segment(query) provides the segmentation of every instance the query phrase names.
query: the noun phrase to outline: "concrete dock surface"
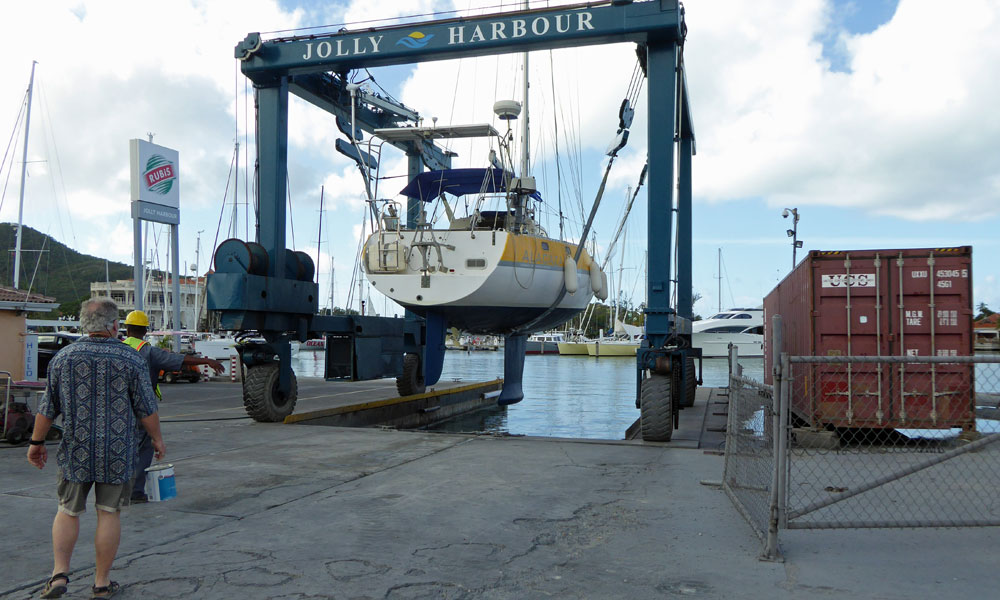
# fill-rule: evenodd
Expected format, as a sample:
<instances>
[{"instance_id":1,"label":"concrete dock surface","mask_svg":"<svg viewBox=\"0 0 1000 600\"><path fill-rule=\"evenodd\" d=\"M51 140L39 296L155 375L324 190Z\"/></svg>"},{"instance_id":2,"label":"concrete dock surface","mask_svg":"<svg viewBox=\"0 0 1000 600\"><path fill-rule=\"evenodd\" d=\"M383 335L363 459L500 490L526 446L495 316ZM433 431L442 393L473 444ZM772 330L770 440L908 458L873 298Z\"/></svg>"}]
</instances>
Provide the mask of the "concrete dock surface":
<instances>
[{"instance_id":1,"label":"concrete dock surface","mask_svg":"<svg viewBox=\"0 0 1000 600\"><path fill-rule=\"evenodd\" d=\"M178 498L130 507L124 514L122 542L111 578L123 584L119 598L386 599L447 598L863 598L894 599L995 597L1000 586L1000 533L997 529L784 531L781 535L784 563L759 561L760 542L720 488L702 482L722 479L723 457L682 442L670 445L636 442L458 435L422 432L256 423L243 418L236 384L167 385L161 411L169 462L175 466ZM0 509L6 517L0 598L35 598L51 568L50 526L55 510L55 446L44 472L25 461L26 447L0 449ZM92 504L82 519L67 598L90 598L94 560L92 543L95 521ZM699 403L710 403L709 394L700 394Z\"/></svg>"}]
</instances>

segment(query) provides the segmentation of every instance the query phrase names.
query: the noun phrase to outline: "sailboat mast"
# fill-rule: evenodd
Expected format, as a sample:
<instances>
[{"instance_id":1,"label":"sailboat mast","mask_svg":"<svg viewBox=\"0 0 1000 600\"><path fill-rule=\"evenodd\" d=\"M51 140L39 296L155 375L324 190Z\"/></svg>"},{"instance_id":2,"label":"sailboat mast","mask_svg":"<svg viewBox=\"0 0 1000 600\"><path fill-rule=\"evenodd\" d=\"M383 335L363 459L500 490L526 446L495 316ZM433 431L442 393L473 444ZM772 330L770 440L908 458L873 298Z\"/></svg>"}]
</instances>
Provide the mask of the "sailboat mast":
<instances>
[{"instance_id":1,"label":"sailboat mast","mask_svg":"<svg viewBox=\"0 0 1000 600\"><path fill-rule=\"evenodd\" d=\"M335 290L334 286L336 285L337 279L337 265L335 260L331 255L330 260L330 313L332 316L334 307L333 300L333 295Z\"/></svg>"},{"instance_id":2,"label":"sailboat mast","mask_svg":"<svg viewBox=\"0 0 1000 600\"><path fill-rule=\"evenodd\" d=\"M31 73L27 90L27 105L25 121L25 130L24 137L20 194L18 214L18 223L16 235L15 260L14 269L13 286L16 290L19 286L19 281L22 239L24 197L30 121L31 103L33 88L33 83L35 68L37 61L32 61Z\"/></svg>"},{"instance_id":3,"label":"sailboat mast","mask_svg":"<svg viewBox=\"0 0 1000 600\"><path fill-rule=\"evenodd\" d=\"M196 246L195 277L195 308L194 331L200 331L200 311L201 307L200 280L200 238L204 230L197 231Z\"/></svg>"},{"instance_id":4,"label":"sailboat mast","mask_svg":"<svg viewBox=\"0 0 1000 600\"><path fill-rule=\"evenodd\" d=\"M519 178L528 177L530 172L529 107L529 84L528 79L529 63L528 52L524 51L522 55L523 70L522 75L522 95L521 148L521 160ZM516 195L515 214L515 228L519 231L525 221L527 209L527 197L519 193ZM523 11L529 10L529 0L523 0Z\"/></svg>"},{"instance_id":5,"label":"sailboat mast","mask_svg":"<svg viewBox=\"0 0 1000 600\"><path fill-rule=\"evenodd\" d=\"M321 259L322 234L323 212L323 207L325 187L321 185L321 192L319 214L318 236L317 247L317 253L316 282L319 286L319 279Z\"/></svg>"},{"instance_id":6,"label":"sailboat mast","mask_svg":"<svg viewBox=\"0 0 1000 600\"><path fill-rule=\"evenodd\" d=\"M235 164L234 179L234 187L231 238L238 238L238 191L239 157L239 141L235 142L234 157Z\"/></svg>"},{"instance_id":7,"label":"sailboat mast","mask_svg":"<svg viewBox=\"0 0 1000 600\"><path fill-rule=\"evenodd\" d=\"M529 123L529 88L528 75L529 63L528 52L522 53L523 61L523 118L521 122L522 145L521 152L521 164L520 177L526 177L530 174ZM524 4L527 11L527 0Z\"/></svg>"},{"instance_id":8,"label":"sailboat mast","mask_svg":"<svg viewBox=\"0 0 1000 600\"><path fill-rule=\"evenodd\" d=\"M523 119L521 124L522 132L521 167L520 177L525 177L529 175L529 105L529 79L528 75L529 67L529 62L528 51L522 52L523 66L522 80L523 86ZM524 0L523 5L523 11L529 11L529 0Z\"/></svg>"},{"instance_id":9,"label":"sailboat mast","mask_svg":"<svg viewBox=\"0 0 1000 600\"><path fill-rule=\"evenodd\" d=\"M721 271L721 248L718 248L718 286L718 312L722 313L722 308L721 299L722 301L721 292L721 278L722 280Z\"/></svg>"}]
</instances>

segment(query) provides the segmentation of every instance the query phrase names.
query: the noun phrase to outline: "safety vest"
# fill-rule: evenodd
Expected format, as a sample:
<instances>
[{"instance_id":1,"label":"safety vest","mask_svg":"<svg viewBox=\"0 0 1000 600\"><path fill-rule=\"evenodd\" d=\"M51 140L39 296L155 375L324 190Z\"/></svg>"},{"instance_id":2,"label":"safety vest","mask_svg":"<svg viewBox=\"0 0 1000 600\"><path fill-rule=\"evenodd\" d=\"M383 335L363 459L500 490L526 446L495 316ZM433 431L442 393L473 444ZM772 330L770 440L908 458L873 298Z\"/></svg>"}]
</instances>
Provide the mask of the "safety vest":
<instances>
[{"instance_id":1,"label":"safety vest","mask_svg":"<svg viewBox=\"0 0 1000 600\"><path fill-rule=\"evenodd\" d=\"M128 337L123 340L123 342L138 351L145 345L149 342L136 338L132 337ZM154 387L154 391L158 399L158 400L162 400L162 395L159 387L157 383Z\"/></svg>"}]
</instances>

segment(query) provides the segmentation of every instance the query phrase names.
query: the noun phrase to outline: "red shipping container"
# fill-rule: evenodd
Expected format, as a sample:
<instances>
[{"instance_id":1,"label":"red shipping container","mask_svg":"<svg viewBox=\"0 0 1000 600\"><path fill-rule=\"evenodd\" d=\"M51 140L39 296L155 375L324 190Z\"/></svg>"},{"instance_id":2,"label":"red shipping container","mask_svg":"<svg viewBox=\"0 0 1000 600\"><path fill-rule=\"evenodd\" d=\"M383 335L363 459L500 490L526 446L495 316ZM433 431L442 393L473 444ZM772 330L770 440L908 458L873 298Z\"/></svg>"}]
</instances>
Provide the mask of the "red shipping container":
<instances>
[{"instance_id":1,"label":"red shipping container","mask_svg":"<svg viewBox=\"0 0 1000 600\"><path fill-rule=\"evenodd\" d=\"M813 251L765 297L765 383L772 383L772 315L781 314L783 322L783 351L792 356L964 356L973 355L971 246L953 248L837 251ZM813 427L888 428L975 428L972 365L946 364L895 364L857 363L847 364L793 364L791 413Z\"/></svg>"}]
</instances>

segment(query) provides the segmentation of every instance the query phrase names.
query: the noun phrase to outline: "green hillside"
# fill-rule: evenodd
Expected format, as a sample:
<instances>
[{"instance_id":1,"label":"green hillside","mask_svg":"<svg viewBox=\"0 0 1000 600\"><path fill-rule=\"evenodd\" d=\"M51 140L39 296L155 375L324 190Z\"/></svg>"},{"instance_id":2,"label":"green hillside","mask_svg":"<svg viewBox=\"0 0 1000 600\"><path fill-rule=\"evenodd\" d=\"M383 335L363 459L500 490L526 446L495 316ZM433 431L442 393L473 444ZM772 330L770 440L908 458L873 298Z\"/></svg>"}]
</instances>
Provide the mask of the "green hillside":
<instances>
[{"instance_id":1,"label":"green hillside","mask_svg":"<svg viewBox=\"0 0 1000 600\"><path fill-rule=\"evenodd\" d=\"M60 304L73 305L90 296L90 282L105 281L105 260L77 252L51 237L25 225L22 236L22 250L29 250L22 254L20 281L20 288L25 290L35 276L30 290L55 298ZM0 247L5 251L0 263L0 285L11 288L13 281L14 252L16 236L16 224L0 223ZM107 264L111 280L132 279L133 267L110 260ZM67 305L70 315L76 311ZM46 252L35 252L41 249ZM41 254L41 259L35 268Z\"/></svg>"}]
</instances>

